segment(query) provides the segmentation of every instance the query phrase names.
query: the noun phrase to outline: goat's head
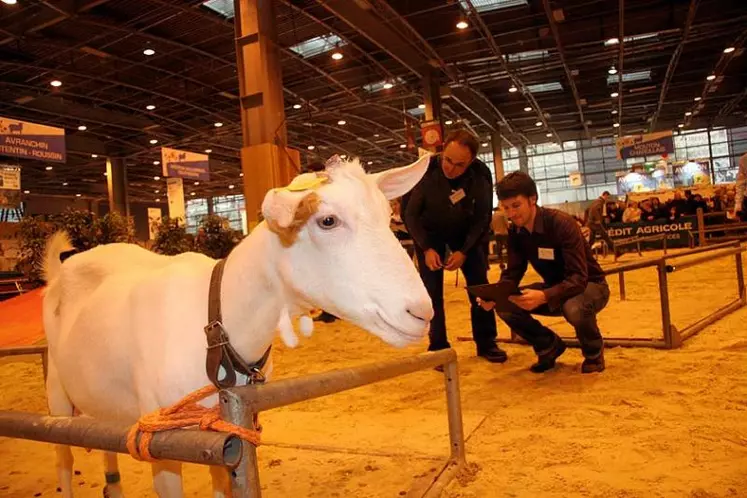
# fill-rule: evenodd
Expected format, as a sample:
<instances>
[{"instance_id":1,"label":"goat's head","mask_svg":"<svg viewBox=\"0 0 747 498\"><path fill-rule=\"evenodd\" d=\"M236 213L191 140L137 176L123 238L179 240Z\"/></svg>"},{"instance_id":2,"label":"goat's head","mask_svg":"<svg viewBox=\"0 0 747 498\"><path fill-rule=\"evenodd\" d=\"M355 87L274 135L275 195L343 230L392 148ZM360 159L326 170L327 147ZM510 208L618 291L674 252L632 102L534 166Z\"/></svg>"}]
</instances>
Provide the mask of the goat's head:
<instances>
[{"instance_id":1,"label":"goat's head","mask_svg":"<svg viewBox=\"0 0 747 498\"><path fill-rule=\"evenodd\" d=\"M389 228L391 210L388 200L402 196L418 183L427 169L430 156L425 156L414 164L375 174L366 174L357 160L348 162L332 158L324 172L299 175L287 188L270 190L264 199L262 211L269 228L280 238L282 247L278 256L279 272L284 283L301 306L319 307L367 329L392 345L402 346L422 338L433 315L430 299L411 260Z\"/></svg>"}]
</instances>

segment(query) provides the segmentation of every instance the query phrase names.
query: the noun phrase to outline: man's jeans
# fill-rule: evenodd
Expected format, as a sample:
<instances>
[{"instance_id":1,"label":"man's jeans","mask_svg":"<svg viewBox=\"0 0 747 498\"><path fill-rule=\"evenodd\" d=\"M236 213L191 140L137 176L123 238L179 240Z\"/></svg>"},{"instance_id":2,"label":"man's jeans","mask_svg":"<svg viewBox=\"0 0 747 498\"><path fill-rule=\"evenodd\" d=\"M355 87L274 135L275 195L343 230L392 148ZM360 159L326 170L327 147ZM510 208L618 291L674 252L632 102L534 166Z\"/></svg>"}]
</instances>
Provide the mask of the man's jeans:
<instances>
[{"instance_id":1,"label":"man's jeans","mask_svg":"<svg viewBox=\"0 0 747 498\"><path fill-rule=\"evenodd\" d=\"M606 283L597 283L589 282L584 292L563 302L560 310L551 310L547 304L541 306L531 311L526 311L516 307L515 311L498 313L499 317L518 335L532 345L538 357L552 350L560 340L557 334L537 321L532 315L553 316L563 316L574 328L584 356L588 359L595 359L601 355L603 348L603 340L597 324L596 316L608 303L610 291ZM543 283L539 283L524 287L541 290L546 287Z\"/></svg>"}]
</instances>

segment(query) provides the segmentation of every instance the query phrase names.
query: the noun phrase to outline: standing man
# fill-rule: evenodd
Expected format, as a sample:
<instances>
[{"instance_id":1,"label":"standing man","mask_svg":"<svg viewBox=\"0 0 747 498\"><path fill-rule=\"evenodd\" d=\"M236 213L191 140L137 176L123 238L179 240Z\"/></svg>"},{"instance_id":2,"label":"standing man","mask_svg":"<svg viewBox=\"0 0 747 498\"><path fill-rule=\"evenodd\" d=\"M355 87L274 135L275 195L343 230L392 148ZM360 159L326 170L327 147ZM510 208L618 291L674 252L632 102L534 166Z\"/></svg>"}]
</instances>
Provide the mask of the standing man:
<instances>
[{"instance_id":1,"label":"standing man","mask_svg":"<svg viewBox=\"0 0 747 498\"><path fill-rule=\"evenodd\" d=\"M610 251L616 252L614 243L607 233L604 225L605 209L607 201L611 193L605 190L599 198L592 202L588 212L587 225L590 230L589 246L593 246L596 236L598 236L602 238L608 246Z\"/></svg>"},{"instance_id":2,"label":"standing man","mask_svg":"<svg viewBox=\"0 0 747 498\"><path fill-rule=\"evenodd\" d=\"M496 188L498 198L513 226L509 229L508 244L508 268L502 272L501 282L510 282L518 287L530 263L545 282L524 287L521 294L510 298L515 307L515 311L499 313L500 318L516 333L532 345L539 359L529 370L539 374L553 368L556 360L567 347L558 335L535 319L531 315L563 316L575 329L585 359L582 366L583 374L604 371L603 340L597 324L596 316L607 304L610 293L602 269L593 257L589 244L584 240L579 226L571 216L561 211L537 206L537 191L535 183L525 172L513 172L500 181ZM492 309L492 303L482 303L484 309Z\"/></svg>"},{"instance_id":3,"label":"standing man","mask_svg":"<svg viewBox=\"0 0 747 498\"><path fill-rule=\"evenodd\" d=\"M432 158L428 170L419 184L413 189L405 208L405 224L414 240L420 275L431 298L435 314L431 323L429 335L431 351L450 348L446 330L443 293L443 270L455 271L461 269L469 286L487 283L488 262L487 249L492 210L492 176L487 166L476 158L478 147L477 139L465 130L457 130L447 137L443 154ZM477 348L477 354L491 362L505 363L508 355L496 345L497 329L494 315L482 309L470 294L472 332ZM452 252L446 257L447 248Z\"/></svg>"}]
</instances>

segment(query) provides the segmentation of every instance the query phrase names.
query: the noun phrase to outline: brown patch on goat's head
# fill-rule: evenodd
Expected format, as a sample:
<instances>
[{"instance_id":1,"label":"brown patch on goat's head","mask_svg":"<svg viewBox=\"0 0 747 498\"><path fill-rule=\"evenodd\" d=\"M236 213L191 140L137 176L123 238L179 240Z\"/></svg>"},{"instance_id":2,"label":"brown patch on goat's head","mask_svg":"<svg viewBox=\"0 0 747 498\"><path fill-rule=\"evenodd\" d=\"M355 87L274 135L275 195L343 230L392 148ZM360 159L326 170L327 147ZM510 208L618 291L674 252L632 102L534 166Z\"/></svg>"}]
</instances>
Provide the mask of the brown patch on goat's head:
<instances>
[{"instance_id":1,"label":"brown patch on goat's head","mask_svg":"<svg viewBox=\"0 0 747 498\"><path fill-rule=\"evenodd\" d=\"M308 221L318 210L321 199L316 193L312 192L305 196L299 203L295 211L294 218L288 227L280 227L274 220L266 219L269 229L280 237L281 244L285 247L289 247L294 244L301 229L305 226Z\"/></svg>"}]
</instances>

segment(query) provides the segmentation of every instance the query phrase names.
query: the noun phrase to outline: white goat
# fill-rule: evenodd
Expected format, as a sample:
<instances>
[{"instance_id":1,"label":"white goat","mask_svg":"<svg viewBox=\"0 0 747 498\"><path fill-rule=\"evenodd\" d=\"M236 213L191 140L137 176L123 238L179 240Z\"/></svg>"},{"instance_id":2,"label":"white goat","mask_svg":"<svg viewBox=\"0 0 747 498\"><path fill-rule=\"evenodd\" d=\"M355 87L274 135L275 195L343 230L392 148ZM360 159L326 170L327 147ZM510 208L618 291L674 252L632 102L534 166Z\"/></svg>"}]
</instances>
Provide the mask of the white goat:
<instances>
[{"instance_id":1,"label":"white goat","mask_svg":"<svg viewBox=\"0 0 747 498\"><path fill-rule=\"evenodd\" d=\"M299 175L287 189L275 189L267 193L261 210L266 220L236 247L227 258L221 289L223 320L231 345L247 363L257 361L271 344L279 326L283 331L283 339L292 346L297 342L289 317L314 306L325 309L374 333L391 345L403 346L423 338L433 313L430 299L406 253L389 229L389 200L405 194L420 180L428 165L428 156L411 165L368 176L357 161L333 163L321 176L329 181L305 191L303 186L319 182L318 174ZM71 416L76 408L82 415L104 420L135 423L140 416L171 405L186 395L210 383L205 369L208 290L215 259L189 252L178 256L160 256L130 244L110 244L77 254L60 264L60 253L70 248L64 233L50 239L45 261L48 286L43 305L44 325L49 345L48 402L52 416ZM182 496L181 464L166 461L153 464L154 488L161 498ZM58 475L64 498L71 497L72 454L68 446L57 446ZM212 469L215 497L224 497L227 475L223 469ZM117 455L108 453L105 460L107 473L117 472ZM121 496L120 484L110 484L104 492L110 496ZM216 403L215 395L203 403L208 407ZM311 331L307 321L301 328Z\"/></svg>"}]
</instances>

